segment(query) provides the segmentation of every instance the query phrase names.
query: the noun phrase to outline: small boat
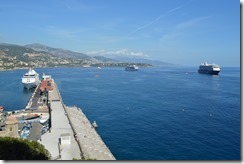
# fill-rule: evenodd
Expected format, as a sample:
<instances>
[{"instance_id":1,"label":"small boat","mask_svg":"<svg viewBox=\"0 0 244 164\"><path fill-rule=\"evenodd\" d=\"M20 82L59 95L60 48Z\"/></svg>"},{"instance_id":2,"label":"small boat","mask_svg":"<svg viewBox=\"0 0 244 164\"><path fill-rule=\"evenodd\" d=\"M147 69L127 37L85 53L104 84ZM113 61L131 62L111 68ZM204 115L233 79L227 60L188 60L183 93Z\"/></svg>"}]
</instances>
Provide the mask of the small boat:
<instances>
[{"instance_id":1,"label":"small boat","mask_svg":"<svg viewBox=\"0 0 244 164\"><path fill-rule=\"evenodd\" d=\"M138 66L134 65L130 65L126 67L125 70L126 71L137 71L139 69Z\"/></svg>"},{"instance_id":2,"label":"small boat","mask_svg":"<svg viewBox=\"0 0 244 164\"><path fill-rule=\"evenodd\" d=\"M97 124L95 120L92 124L93 127L96 128L99 126Z\"/></svg>"},{"instance_id":3,"label":"small boat","mask_svg":"<svg viewBox=\"0 0 244 164\"><path fill-rule=\"evenodd\" d=\"M49 119L49 115L44 115L46 116L42 115L39 122L42 124L46 123Z\"/></svg>"},{"instance_id":4,"label":"small boat","mask_svg":"<svg viewBox=\"0 0 244 164\"><path fill-rule=\"evenodd\" d=\"M2 113L4 109L4 107L2 106L0 106L0 113Z\"/></svg>"}]
</instances>

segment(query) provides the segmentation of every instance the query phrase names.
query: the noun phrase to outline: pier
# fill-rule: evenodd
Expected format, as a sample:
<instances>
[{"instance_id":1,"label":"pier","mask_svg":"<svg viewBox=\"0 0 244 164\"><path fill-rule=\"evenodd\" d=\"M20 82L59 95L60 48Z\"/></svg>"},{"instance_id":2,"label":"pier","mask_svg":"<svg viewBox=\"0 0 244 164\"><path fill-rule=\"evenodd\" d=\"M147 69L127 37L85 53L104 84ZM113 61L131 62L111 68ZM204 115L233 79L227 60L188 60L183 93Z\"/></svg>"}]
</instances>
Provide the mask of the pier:
<instances>
[{"instance_id":1,"label":"pier","mask_svg":"<svg viewBox=\"0 0 244 164\"><path fill-rule=\"evenodd\" d=\"M18 120L18 124L19 134L20 136L20 130L28 125L27 129L30 128L29 133L31 134L26 135L26 139L38 141L40 144L44 145L46 149L50 152L52 160L67 160L80 159L103 160L116 160L95 129L80 108L73 106L71 107L64 104L61 96L57 86L54 80L49 76L45 76L41 83L37 86L34 92L28 102L25 109L16 113L12 114Z\"/></svg>"},{"instance_id":2,"label":"pier","mask_svg":"<svg viewBox=\"0 0 244 164\"><path fill-rule=\"evenodd\" d=\"M42 144L48 149L54 158L64 160L70 160L74 158L79 159L84 159L107 160L115 160L115 158L96 131L92 126L90 122L85 115L79 108L75 107L69 107L64 104L61 96L57 86L53 79L51 85L53 89L49 92L50 110L51 108L50 114L51 126L50 131L43 135L41 141L38 141Z\"/></svg>"}]
</instances>

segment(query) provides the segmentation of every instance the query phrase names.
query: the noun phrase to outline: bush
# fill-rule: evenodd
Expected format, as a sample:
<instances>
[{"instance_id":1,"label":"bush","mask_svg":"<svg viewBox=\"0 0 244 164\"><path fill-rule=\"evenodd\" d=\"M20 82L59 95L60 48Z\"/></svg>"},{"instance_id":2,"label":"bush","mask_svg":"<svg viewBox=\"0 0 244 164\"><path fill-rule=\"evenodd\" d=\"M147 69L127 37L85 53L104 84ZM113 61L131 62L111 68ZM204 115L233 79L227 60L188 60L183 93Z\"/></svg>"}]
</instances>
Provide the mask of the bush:
<instances>
[{"instance_id":1,"label":"bush","mask_svg":"<svg viewBox=\"0 0 244 164\"><path fill-rule=\"evenodd\" d=\"M48 160L52 157L51 156L48 150L45 149L45 147L36 141L32 141L21 139L14 138L8 137L0 137L0 159L5 160Z\"/></svg>"}]
</instances>

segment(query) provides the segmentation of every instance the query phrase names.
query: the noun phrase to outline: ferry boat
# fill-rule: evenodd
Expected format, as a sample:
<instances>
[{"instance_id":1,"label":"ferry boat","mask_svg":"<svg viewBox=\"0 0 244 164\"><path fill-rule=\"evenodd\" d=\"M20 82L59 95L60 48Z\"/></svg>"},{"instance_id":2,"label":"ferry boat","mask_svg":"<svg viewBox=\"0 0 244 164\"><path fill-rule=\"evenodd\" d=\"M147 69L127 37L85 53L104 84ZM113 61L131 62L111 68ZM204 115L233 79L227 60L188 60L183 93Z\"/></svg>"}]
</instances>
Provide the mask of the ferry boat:
<instances>
[{"instance_id":1,"label":"ferry boat","mask_svg":"<svg viewBox=\"0 0 244 164\"><path fill-rule=\"evenodd\" d=\"M139 69L138 66L134 65L129 65L131 66L127 66L125 69L125 71L137 71Z\"/></svg>"},{"instance_id":2,"label":"ferry boat","mask_svg":"<svg viewBox=\"0 0 244 164\"><path fill-rule=\"evenodd\" d=\"M209 64L206 62L203 63L199 66L198 73L203 73L207 74L218 75L221 69L220 69L219 65L212 63L214 64Z\"/></svg>"},{"instance_id":3,"label":"ferry boat","mask_svg":"<svg viewBox=\"0 0 244 164\"><path fill-rule=\"evenodd\" d=\"M39 78L39 74L32 68L30 68L28 72L23 75L22 79L22 83L24 87L25 88L27 89L34 88L38 85L40 81Z\"/></svg>"}]
</instances>

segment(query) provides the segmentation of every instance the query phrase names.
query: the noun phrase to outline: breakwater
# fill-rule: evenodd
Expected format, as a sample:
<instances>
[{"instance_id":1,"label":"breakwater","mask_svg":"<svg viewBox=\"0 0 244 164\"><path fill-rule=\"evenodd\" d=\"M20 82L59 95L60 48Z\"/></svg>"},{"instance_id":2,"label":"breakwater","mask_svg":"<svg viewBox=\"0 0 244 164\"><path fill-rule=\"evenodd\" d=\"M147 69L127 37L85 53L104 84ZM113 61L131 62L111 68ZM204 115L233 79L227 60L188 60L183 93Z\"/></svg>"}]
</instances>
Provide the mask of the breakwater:
<instances>
[{"instance_id":1,"label":"breakwater","mask_svg":"<svg viewBox=\"0 0 244 164\"><path fill-rule=\"evenodd\" d=\"M72 107L66 107L66 109L67 115L72 126L77 141L78 141L84 156L86 159L93 158L101 160L115 160L115 158L110 151L92 125L80 108L74 106Z\"/></svg>"}]
</instances>

